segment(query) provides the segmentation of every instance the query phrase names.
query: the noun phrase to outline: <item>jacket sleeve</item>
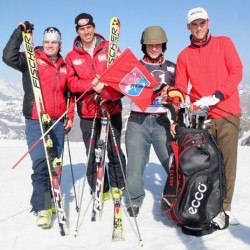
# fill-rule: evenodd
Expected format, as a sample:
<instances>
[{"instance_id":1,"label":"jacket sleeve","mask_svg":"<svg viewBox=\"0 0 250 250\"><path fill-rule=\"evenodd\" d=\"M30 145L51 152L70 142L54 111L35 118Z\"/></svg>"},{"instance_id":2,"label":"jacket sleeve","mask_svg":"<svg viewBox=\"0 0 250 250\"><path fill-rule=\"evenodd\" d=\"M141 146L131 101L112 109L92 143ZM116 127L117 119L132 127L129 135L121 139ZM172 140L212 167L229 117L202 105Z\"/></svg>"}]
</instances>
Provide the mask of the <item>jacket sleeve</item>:
<instances>
[{"instance_id":1,"label":"jacket sleeve","mask_svg":"<svg viewBox=\"0 0 250 250\"><path fill-rule=\"evenodd\" d=\"M177 59L176 70L175 78L174 83L174 87L180 90L182 93L185 99L186 99L186 95L188 87L189 78L186 70L186 66L184 61L182 59L180 54Z\"/></svg>"},{"instance_id":2,"label":"jacket sleeve","mask_svg":"<svg viewBox=\"0 0 250 250\"><path fill-rule=\"evenodd\" d=\"M72 107L69 111L68 114L69 121L70 119L73 123L74 118L75 104L75 95L71 94L70 97L69 103L69 107L67 108Z\"/></svg>"},{"instance_id":3,"label":"jacket sleeve","mask_svg":"<svg viewBox=\"0 0 250 250\"><path fill-rule=\"evenodd\" d=\"M15 29L5 47L3 51L3 53L2 60L9 66L17 70L21 71L21 72L25 70L27 64L25 56L25 54L20 52L20 47L22 43L22 31L18 29Z\"/></svg>"},{"instance_id":4,"label":"jacket sleeve","mask_svg":"<svg viewBox=\"0 0 250 250\"><path fill-rule=\"evenodd\" d=\"M69 56L66 56L66 61L68 68L68 86L69 90L73 93L80 93L90 90L88 91L93 90L92 86L92 82L88 80L79 79L79 78L76 74L73 66L72 65L71 58L70 60Z\"/></svg>"},{"instance_id":5,"label":"jacket sleeve","mask_svg":"<svg viewBox=\"0 0 250 250\"><path fill-rule=\"evenodd\" d=\"M71 120L73 123L75 108L75 95L71 93L68 89L69 88L67 88L64 95L65 97L66 104L66 108L68 111L65 116L66 120Z\"/></svg>"},{"instance_id":6,"label":"jacket sleeve","mask_svg":"<svg viewBox=\"0 0 250 250\"><path fill-rule=\"evenodd\" d=\"M227 98L231 96L235 91L238 87L239 84L242 79L242 76L243 66L237 51L231 39L227 37L224 41L225 41L223 46L224 48L224 53L225 63L228 73L228 75L224 83L221 83L221 87L217 90L219 91L223 94L224 98Z\"/></svg>"}]
</instances>

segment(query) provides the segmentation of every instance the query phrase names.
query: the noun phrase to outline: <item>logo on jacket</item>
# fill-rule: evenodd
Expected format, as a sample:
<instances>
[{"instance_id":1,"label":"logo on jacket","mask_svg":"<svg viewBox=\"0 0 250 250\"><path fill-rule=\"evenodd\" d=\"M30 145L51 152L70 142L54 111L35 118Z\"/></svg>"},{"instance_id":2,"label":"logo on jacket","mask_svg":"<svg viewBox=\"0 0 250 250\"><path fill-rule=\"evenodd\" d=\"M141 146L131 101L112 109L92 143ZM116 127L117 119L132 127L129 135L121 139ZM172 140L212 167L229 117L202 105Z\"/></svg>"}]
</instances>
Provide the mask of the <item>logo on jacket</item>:
<instances>
[{"instance_id":1,"label":"logo on jacket","mask_svg":"<svg viewBox=\"0 0 250 250\"><path fill-rule=\"evenodd\" d=\"M60 73L65 74L67 74L67 69L65 68L60 68Z\"/></svg>"},{"instance_id":2,"label":"logo on jacket","mask_svg":"<svg viewBox=\"0 0 250 250\"><path fill-rule=\"evenodd\" d=\"M42 66L47 66L47 64L44 60L40 59L37 59L37 63Z\"/></svg>"},{"instance_id":3,"label":"logo on jacket","mask_svg":"<svg viewBox=\"0 0 250 250\"><path fill-rule=\"evenodd\" d=\"M139 96L142 92L145 87L150 86L150 83L140 70L136 67L135 67L127 74L126 74L119 84L120 89L124 92L131 96Z\"/></svg>"},{"instance_id":4,"label":"logo on jacket","mask_svg":"<svg viewBox=\"0 0 250 250\"><path fill-rule=\"evenodd\" d=\"M99 57L98 58L99 62L106 61L107 61L107 58L105 54L101 54L97 56Z\"/></svg>"},{"instance_id":5,"label":"logo on jacket","mask_svg":"<svg viewBox=\"0 0 250 250\"><path fill-rule=\"evenodd\" d=\"M170 71L168 72L174 73L175 72L175 68L173 67L168 67L167 65L167 71Z\"/></svg>"},{"instance_id":6,"label":"logo on jacket","mask_svg":"<svg viewBox=\"0 0 250 250\"><path fill-rule=\"evenodd\" d=\"M83 64L85 60L83 59L76 59L74 60L73 61L73 65L79 65Z\"/></svg>"}]
</instances>

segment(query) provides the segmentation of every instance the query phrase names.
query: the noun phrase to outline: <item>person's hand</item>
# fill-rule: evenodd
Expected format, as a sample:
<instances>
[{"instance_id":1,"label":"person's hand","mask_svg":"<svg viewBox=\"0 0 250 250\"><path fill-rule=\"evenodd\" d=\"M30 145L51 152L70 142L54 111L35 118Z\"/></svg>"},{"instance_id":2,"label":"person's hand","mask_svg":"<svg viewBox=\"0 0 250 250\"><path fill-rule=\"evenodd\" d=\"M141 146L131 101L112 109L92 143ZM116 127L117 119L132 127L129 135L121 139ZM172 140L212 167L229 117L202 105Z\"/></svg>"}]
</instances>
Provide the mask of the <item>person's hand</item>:
<instances>
[{"instance_id":1,"label":"person's hand","mask_svg":"<svg viewBox=\"0 0 250 250\"><path fill-rule=\"evenodd\" d=\"M177 123L173 122L170 126L170 132L173 137L177 136L176 135L176 127L179 125Z\"/></svg>"},{"instance_id":2,"label":"person's hand","mask_svg":"<svg viewBox=\"0 0 250 250\"><path fill-rule=\"evenodd\" d=\"M101 94L105 86L106 85L102 82L98 82L98 84L94 86L93 87L93 88L95 91L96 92L99 94Z\"/></svg>"},{"instance_id":3,"label":"person's hand","mask_svg":"<svg viewBox=\"0 0 250 250\"><path fill-rule=\"evenodd\" d=\"M71 120L67 120L67 121L64 126L64 133L67 134L68 134L73 126L73 121Z\"/></svg>"},{"instance_id":4,"label":"person's hand","mask_svg":"<svg viewBox=\"0 0 250 250\"><path fill-rule=\"evenodd\" d=\"M220 101L221 100L214 95L210 95L212 96L205 96L201 98L192 104L194 104L196 106L202 107L207 106L207 107L216 105L216 103L217 105Z\"/></svg>"},{"instance_id":5,"label":"person's hand","mask_svg":"<svg viewBox=\"0 0 250 250\"><path fill-rule=\"evenodd\" d=\"M20 29L22 31L32 30L30 31L34 30L34 25L28 21L23 21L25 22L20 22L18 25L18 29Z\"/></svg>"},{"instance_id":6,"label":"person's hand","mask_svg":"<svg viewBox=\"0 0 250 250\"><path fill-rule=\"evenodd\" d=\"M160 93L161 98L162 96L162 101L167 100L168 96L168 92L169 86L167 85L165 85L162 89Z\"/></svg>"},{"instance_id":7,"label":"person's hand","mask_svg":"<svg viewBox=\"0 0 250 250\"><path fill-rule=\"evenodd\" d=\"M100 94L101 94L105 86L105 85L104 83L99 81L99 75L96 75L92 82L92 86L95 91L96 92Z\"/></svg>"}]
</instances>

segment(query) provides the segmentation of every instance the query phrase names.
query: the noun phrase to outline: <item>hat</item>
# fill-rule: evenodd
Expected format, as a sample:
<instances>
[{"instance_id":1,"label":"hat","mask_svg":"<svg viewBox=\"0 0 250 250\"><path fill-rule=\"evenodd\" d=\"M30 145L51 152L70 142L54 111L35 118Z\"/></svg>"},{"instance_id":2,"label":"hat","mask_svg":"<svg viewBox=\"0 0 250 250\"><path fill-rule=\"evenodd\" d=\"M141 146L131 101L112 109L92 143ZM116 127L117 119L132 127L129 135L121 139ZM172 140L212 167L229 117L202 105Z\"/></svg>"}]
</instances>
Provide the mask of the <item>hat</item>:
<instances>
[{"instance_id":1,"label":"hat","mask_svg":"<svg viewBox=\"0 0 250 250\"><path fill-rule=\"evenodd\" d=\"M167 43L168 40L165 32L163 28L159 26L149 26L143 31L141 39L141 44L160 44Z\"/></svg>"},{"instance_id":2,"label":"hat","mask_svg":"<svg viewBox=\"0 0 250 250\"><path fill-rule=\"evenodd\" d=\"M189 24L193 21L197 19L205 19L205 20L209 18L208 15L207 11L204 9L200 7L196 7L198 8L194 8L189 11L187 15L187 23Z\"/></svg>"},{"instance_id":3,"label":"hat","mask_svg":"<svg viewBox=\"0 0 250 250\"><path fill-rule=\"evenodd\" d=\"M60 43L62 42L61 37L61 33L57 28L53 27L49 27L47 28L46 28L43 34L43 41L56 41Z\"/></svg>"},{"instance_id":4,"label":"hat","mask_svg":"<svg viewBox=\"0 0 250 250\"><path fill-rule=\"evenodd\" d=\"M95 27L95 23L93 22L93 18L90 14L84 13L82 13L78 15L75 19L76 30L78 30L78 28L86 25L93 25L91 26Z\"/></svg>"}]
</instances>

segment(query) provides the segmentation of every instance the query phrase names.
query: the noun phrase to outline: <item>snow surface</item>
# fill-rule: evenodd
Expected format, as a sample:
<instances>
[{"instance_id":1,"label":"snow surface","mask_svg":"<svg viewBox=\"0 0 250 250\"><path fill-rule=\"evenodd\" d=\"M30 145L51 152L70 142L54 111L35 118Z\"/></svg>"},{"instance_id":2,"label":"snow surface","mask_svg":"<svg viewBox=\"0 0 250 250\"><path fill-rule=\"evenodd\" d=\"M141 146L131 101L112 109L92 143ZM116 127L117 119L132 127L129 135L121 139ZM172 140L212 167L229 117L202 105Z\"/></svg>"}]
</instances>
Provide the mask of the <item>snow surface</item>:
<instances>
[{"instance_id":1,"label":"snow surface","mask_svg":"<svg viewBox=\"0 0 250 250\"><path fill-rule=\"evenodd\" d=\"M77 237L74 236L77 218L76 206L67 144L65 146L64 164L62 182L62 190L65 200L65 206L70 228L70 234L62 237L59 232L56 216L54 215L51 229L44 230L36 226L34 217L30 212L29 200L31 193L31 162L28 155L15 169L11 168L27 150L26 141L0 140L0 250L43 250L47 249L66 250L95 250L99 249L118 250L134 250L138 249L153 250L184 250L188 249L197 250L219 250L223 249L236 250L250 249L250 190L249 186L250 170L249 166L250 148L239 146L238 169L233 206L233 212L242 223L237 226L230 226L227 230L217 231L210 235L199 237L185 235L161 213L160 208L161 193L165 184L166 176L152 149L150 160L144 175L145 181L146 196L142 207L136 221L138 226L140 237L134 219L127 216L126 211L123 210L124 231L126 240L118 242L111 242L113 211L112 200L105 202L102 221L91 222L91 207L87 208L90 198L87 183L84 194L78 233ZM70 142L70 151L72 159L77 202L79 207L79 198L82 188L84 171L86 159L83 143ZM143 242L143 247L139 246L139 237Z\"/></svg>"}]
</instances>

